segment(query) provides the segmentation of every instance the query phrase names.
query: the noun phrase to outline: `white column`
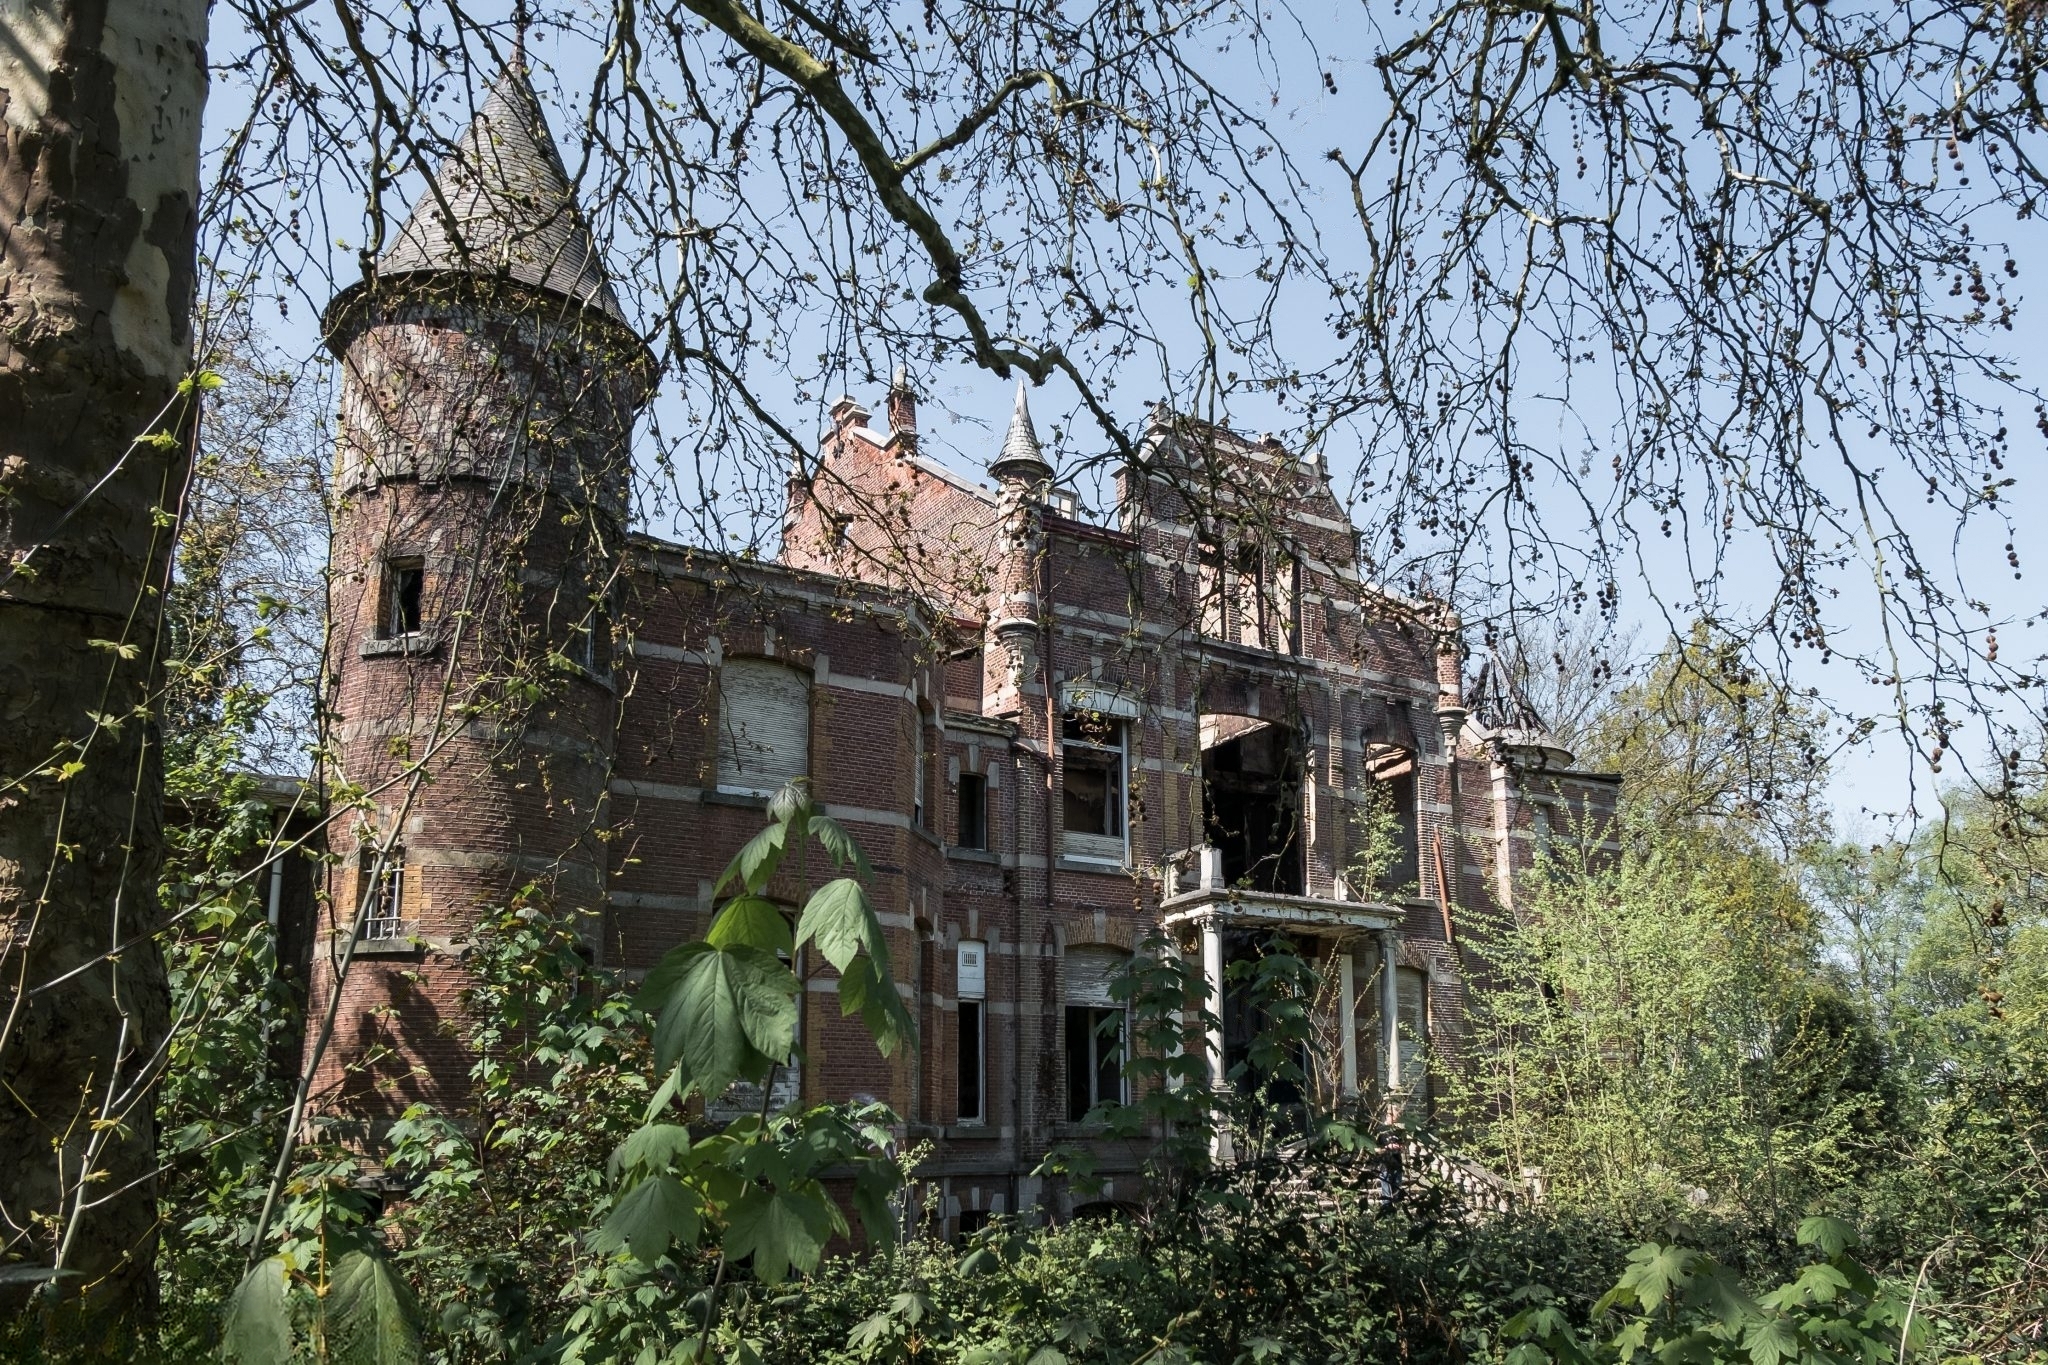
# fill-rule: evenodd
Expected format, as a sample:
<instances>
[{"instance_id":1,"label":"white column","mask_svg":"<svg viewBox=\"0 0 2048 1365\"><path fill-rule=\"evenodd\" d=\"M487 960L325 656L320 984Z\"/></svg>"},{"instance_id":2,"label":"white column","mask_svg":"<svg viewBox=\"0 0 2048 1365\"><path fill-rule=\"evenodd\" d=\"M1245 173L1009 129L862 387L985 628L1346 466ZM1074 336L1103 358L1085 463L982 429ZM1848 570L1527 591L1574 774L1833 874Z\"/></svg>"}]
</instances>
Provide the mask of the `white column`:
<instances>
[{"instance_id":1,"label":"white column","mask_svg":"<svg viewBox=\"0 0 2048 1365\"><path fill-rule=\"evenodd\" d=\"M1224 1005L1224 966L1220 919L1212 914L1201 921L1201 934L1203 969L1208 996L1208 1009L1212 1017L1208 1030L1208 1048L1212 1087L1220 1089L1225 1081L1224 1057L1224 1038L1222 1024Z\"/></svg>"},{"instance_id":2,"label":"white column","mask_svg":"<svg viewBox=\"0 0 2048 1365\"><path fill-rule=\"evenodd\" d=\"M1356 996L1354 955L1346 949L1339 957L1339 987L1338 1022L1341 1062L1341 1092L1345 1097L1355 1096L1358 1090L1358 1065L1355 1023Z\"/></svg>"},{"instance_id":3,"label":"white column","mask_svg":"<svg viewBox=\"0 0 2048 1365\"><path fill-rule=\"evenodd\" d=\"M1399 1055L1398 1015L1398 995L1395 977L1395 950L1396 936L1393 930L1382 930L1377 934L1381 963L1381 1023L1383 1058L1382 1082L1390 1095L1398 1089L1401 1081Z\"/></svg>"}]
</instances>

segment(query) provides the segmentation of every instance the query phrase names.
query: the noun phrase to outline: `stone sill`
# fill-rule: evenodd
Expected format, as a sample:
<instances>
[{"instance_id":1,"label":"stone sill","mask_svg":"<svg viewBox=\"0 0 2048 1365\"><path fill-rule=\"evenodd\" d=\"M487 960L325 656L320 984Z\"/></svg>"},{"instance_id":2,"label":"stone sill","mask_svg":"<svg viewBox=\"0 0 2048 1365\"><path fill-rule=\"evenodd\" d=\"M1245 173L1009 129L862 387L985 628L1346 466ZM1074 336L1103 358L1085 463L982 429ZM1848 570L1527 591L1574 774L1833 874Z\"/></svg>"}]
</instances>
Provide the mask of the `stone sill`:
<instances>
[{"instance_id":1,"label":"stone sill","mask_svg":"<svg viewBox=\"0 0 2048 1365\"><path fill-rule=\"evenodd\" d=\"M771 798L765 795L724 791L706 787L701 794L703 804L725 806L766 811Z\"/></svg>"},{"instance_id":2,"label":"stone sill","mask_svg":"<svg viewBox=\"0 0 2048 1365\"><path fill-rule=\"evenodd\" d=\"M1061 853L1054 858L1057 870L1115 876L1127 878L1133 871L1131 864L1085 858Z\"/></svg>"},{"instance_id":3,"label":"stone sill","mask_svg":"<svg viewBox=\"0 0 2048 1365\"><path fill-rule=\"evenodd\" d=\"M428 945L424 941L409 934L401 934L398 938L373 940L358 939L354 946L353 958L379 958L418 957L423 955Z\"/></svg>"},{"instance_id":4,"label":"stone sill","mask_svg":"<svg viewBox=\"0 0 2048 1365\"><path fill-rule=\"evenodd\" d=\"M949 846L946 851L949 858L957 860L994 866L1000 865L1000 857L990 850L957 846Z\"/></svg>"},{"instance_id":5,"label":"stone sill","mask_svg":"<svg viewBox=\"0 0 2048 1365\"><path fill-rule=\"evenodd\" d=\"M366 659L382 657L427 657L439 652L442 642L437 631L420 631L397 636L371 638L361 642L358 656Z\"/></svg>"}]
</instances>

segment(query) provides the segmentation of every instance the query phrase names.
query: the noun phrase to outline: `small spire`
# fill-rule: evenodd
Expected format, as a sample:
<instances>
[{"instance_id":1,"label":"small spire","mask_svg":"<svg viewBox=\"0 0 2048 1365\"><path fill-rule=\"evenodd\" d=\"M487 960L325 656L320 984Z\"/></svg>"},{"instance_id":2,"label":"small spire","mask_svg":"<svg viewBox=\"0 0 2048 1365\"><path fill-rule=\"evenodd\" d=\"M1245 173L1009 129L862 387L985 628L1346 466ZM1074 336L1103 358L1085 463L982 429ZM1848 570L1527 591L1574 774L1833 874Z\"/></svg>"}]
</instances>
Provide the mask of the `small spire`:
<instances>
[{"instance_id":1,"label":"small spire","mask_svg":"<svg viewBox=\"0 0 2048 1365\"><path fill-rule=\"evenodd\" d=\"M1021 478L1031 483L1051 478L1052 470L1043 455L1028 408L1026 385L1020 378L1011 423L997 459L991 464L991 472L999 478Z\"/></svg>"},{"instance_id":2,"label":"small spire","mask_svg":"<svg viewBox=\"0 0 2048 1365\"><path fill-rule=\"evenodd\" d=\"M522 75L530 74L527 58L526 40L530 23L530 13L526 0L519 0L515 5L513 17L514 35L513 69Z\"/></svg>"},{"instance_id":3,"label":"small spire","mask_svg":"<svg viewBox=\"0 0 2048 1365\"><path fill-rule=\"evenodd\" d=\"M900 361L895 367L892 375L891 388L892 392L909 392L910 388L906 364Z\"/></svg>"}]
</instances>

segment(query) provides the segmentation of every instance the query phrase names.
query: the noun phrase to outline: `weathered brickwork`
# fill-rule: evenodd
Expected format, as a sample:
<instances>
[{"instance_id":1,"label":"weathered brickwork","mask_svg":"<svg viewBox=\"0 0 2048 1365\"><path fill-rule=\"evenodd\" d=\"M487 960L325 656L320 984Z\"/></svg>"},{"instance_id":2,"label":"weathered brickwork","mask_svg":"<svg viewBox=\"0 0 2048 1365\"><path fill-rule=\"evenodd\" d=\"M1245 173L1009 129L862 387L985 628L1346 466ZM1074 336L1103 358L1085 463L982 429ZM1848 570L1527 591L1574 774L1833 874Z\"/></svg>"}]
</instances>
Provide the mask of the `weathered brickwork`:
<instances>
[{"instance_id":1,"label":"weathered brickwork","mask_svg":"<svg viewBox=\"0 0 2048 1365\"><path fill-rule=\"evenodd\" d=\"M1160 937L1199 962L1220 962L1279 932L1348 985L1330 1074L1364 1102L1427 1096L1427 1069L1457 1065L1471 947L1523 889L1544 839L1604 836L1616 784L1579 770L1526 718L1464 691L1464 640L1454 616L1363 581L1353 530L1322 469L1277 446L1155 413L1104 525L1080 515L1037 442L1023 404L982 480L942 468L918 450L915 398L900 381L886 397L889 431L844 399L815 459L792 473L781 563L751 563L628 534L627 453L647 371L600 274L475 276L411 259L388 292L344 295L331 318L344 364L332 669L336 862L311 975L316 1019L352 951L322 1076L322 1113L376 1124L417 1098L449 1103L461 1092L461 955L483 913L521 895L586 914L592 959L634 975L710 924L718 873L763 821L766 797L736 776L743 742L794 774L861 843L919 1044L887 1060L838 1009L826 966L804 962L802 1096L886 1100L913 1141L930 1141L944 1218L1069 1201L1030 1175L1053 1142L1093 1141L1113 1199L1130 1195L1142 1150L1102 1141L1075 1116L1106 1082L1077 1072L1069 1012L1101 1005L1092 967ZM982 1016L981 1112L961 1096L964 1009ZM1244 1022L1219 978L1212 1054L1228 1066ZM769 894L795 907L828 870L790 865ZM755 737L731 718L773 695L779 718ZM1392 842L1366 839L1368 802L1393 812ZM962 945L979 945L983 982L962 991ZM1394 860L1375 883L1361 860L1375 848Z\"/></svg>"}]
</instances>

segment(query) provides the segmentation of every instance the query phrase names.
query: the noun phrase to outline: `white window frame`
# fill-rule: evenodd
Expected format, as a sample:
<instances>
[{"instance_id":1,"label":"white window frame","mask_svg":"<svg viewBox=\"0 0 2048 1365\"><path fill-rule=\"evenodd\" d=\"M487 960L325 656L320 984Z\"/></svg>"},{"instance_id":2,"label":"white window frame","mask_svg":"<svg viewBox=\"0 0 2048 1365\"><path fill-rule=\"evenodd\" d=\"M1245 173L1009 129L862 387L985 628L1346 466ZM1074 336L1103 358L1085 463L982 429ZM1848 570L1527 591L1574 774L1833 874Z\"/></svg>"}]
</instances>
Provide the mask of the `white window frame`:
<instances>
[{"instance_id":1,"label":"white window frame","mask_svg":"<svg viewBox=\"0 0 2048 1365\"><path fill-rule=\"evenodd\" d=\"M1062 817L1061 824L1062 856L1079 861L1120 868L1128 866L1130 853L1129 785L1130 719L1120 715L1103 715L1103 723L1113 728L1116 738L1114 745L1083 738L1069 738L1066 733L1066 724L1077 712L1062 713L1061 724ZM1067 769L1066 752L1071 749L1116 754L1115 773L1117 790L1107 798L1107 803L1114 811L1118 834L1112 835L1071 830L1066 827L1064 806Z\"/></svg>"}]
</instances>

